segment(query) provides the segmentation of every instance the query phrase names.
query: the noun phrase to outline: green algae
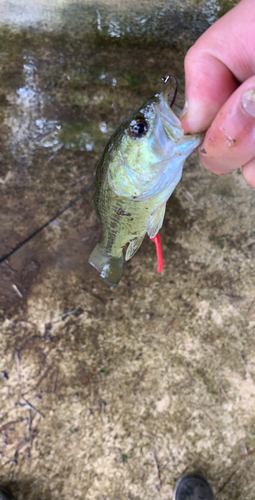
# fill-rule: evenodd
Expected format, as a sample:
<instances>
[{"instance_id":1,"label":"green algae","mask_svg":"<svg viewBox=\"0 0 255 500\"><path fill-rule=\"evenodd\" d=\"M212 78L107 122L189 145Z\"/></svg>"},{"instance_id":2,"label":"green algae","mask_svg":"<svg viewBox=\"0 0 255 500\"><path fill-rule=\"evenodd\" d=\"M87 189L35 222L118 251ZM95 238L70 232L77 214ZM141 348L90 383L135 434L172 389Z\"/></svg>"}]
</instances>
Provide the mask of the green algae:
<instances>
[{"instance_id":1,"label":"green algae","mask_svg":"<svg viewBox=\"0 0 255 500\"><path fill-rule=\"evenodd\" d=\"M103 122L100 125L96 122L64 122L59 122L60 128L58 136L60 142L64 145L66 149L82 151L91 151L95 147L101 147L101 148L105 145L107 138L113 130L110 126Z\"/></svg>"}]
</instances>

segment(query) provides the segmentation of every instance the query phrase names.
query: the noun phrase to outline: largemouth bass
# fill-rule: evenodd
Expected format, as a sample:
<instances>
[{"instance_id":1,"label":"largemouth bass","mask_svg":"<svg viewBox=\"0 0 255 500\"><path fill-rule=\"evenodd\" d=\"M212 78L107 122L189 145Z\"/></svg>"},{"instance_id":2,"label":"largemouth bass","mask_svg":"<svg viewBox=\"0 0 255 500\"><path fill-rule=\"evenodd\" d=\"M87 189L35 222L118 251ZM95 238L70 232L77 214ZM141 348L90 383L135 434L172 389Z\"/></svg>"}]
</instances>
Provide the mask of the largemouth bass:
<instances>
[{"instance_id":1,"label":"largemouth bass","mask_svg":"<svg viewBox=\"0 0 255 500\"><path fill-rule=\"evenodd\" d=\"M179 119L170 106L168 100L169 89L149 99L125 121L120 126L110 139L106 147L96 173L96 185L93 200L94 206L101 223L102 234L101 239L92 252L89 259L90 264L95 267L108 285L116 286L121 279L124 262L130 259L140 247L146 233L151 239L156 236L163 223L167 201L180 179L185 160L202 141L202 134L192 135L184 135ZM128 244L127 248L124 256L124 248Z\"/></svg>"}]
</instances>

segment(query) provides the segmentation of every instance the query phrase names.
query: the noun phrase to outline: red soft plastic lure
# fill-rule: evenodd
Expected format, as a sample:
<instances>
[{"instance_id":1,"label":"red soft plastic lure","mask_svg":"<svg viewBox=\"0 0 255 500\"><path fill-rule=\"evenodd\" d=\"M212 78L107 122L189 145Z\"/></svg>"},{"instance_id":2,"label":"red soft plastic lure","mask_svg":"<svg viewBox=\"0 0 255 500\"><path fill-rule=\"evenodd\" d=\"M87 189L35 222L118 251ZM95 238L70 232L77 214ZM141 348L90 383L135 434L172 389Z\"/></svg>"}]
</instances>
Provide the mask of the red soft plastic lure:
<instances>
[{"instance_id":1,"label":"red soft plastic lure","mask_svg":"<svg viewBox=\"0 0 255 500\"><path fill-rule=\"evenodd\" d=\"M160 237L158 233L155 235L156 236L150 239L155 243L156 249L158 266L157 267L157 272L160 273L162 272L164 266L162 250Z\"/></svg>"}]
</instances>

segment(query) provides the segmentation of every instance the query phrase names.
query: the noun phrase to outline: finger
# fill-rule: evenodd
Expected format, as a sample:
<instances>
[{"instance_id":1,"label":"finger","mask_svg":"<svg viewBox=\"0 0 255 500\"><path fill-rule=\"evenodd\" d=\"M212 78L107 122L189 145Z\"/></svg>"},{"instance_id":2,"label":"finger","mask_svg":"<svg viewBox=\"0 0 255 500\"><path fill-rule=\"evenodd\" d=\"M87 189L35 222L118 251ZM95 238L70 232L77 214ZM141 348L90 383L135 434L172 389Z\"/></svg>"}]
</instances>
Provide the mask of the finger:
<instances>
[{"instance_id":1,"label":"finger","mask_svg":"<svg viewBox=\"0 0 255 500\"><path fill-rule=\"evenodd\" d=\"M248 184L254 188L255 188L255 158L252 159L252 160L245 164L242 168L242 173L245 180Z\"/></svg>"},{"instance_id":2,"label":"finger","mask_svg":"<svg viewBox=\"0 0 255 500\"><path fill-rule=\"evenodd\" d=\"M182 116L182 123L185 133L192 133L206 130L223 104L240 83L255 74L254 31L255 19L255 0L242 0L240 3L208 29L188 52L185 59L185 71L186 85L185 92L188 105L186 107Z\"/></svg>"},{"instance_id":3,"label":"finger","mask_svg":"<svg viewBox=\"0 0 255 500\"><path fill-rule=\"evenodd\" d=\"M202 132L208 129L212 121L224 103L236 89L238 87L238 83L233 75L230 71L223 63L213 56L206 54L200 55L200 59L195 61L196 54L194 49L187 57L185 61L186 85L186 101L184 111L181 116L181 122L185 133L195 133Z\"/></svg>"},{"instance_id":4,"label":"finger","mask_svg":"<svg viewBox=\"0 0 255 500\"><path fill-rule=\"evenodd\" d=\"M249 162L255 155L255 75L243 83L230 97L220 110L207 132L203 143L199 149L199 153L201 161L204 167L217 174L221 174L229 172Z\"/></svg>"}]
</instances>

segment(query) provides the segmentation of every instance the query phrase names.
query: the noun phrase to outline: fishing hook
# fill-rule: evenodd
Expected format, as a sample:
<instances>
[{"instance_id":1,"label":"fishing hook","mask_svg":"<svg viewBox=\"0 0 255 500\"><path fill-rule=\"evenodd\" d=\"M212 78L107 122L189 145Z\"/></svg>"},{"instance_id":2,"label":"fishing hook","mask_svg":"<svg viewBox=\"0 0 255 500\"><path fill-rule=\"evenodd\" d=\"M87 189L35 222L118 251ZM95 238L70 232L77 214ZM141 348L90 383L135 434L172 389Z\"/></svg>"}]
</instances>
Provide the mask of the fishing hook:
<instances>
[{"instance_id":1,"label":"fishing hook","mask_svg":"<svg viewBox=\"0 0 255 500\"><path fill-rule=\"evenodd\" d=\"M175 81L175 89L174 94L170 105L171 109L175 101L177 95L178 89L178 81L177 77L173 74L171 74L169 75L164 76L166 77L162 77L162 80L165 85L169 80L172 77Z\"/></svg>"}]
</instances>

